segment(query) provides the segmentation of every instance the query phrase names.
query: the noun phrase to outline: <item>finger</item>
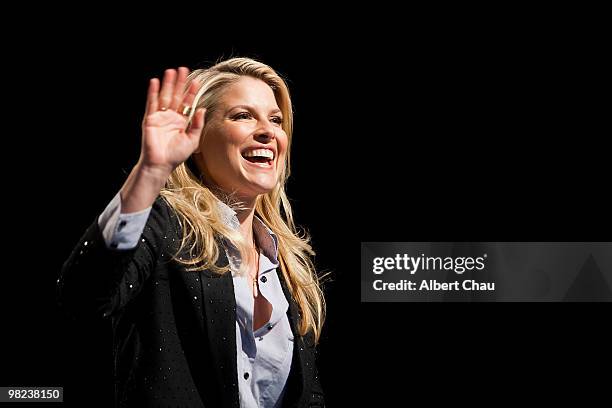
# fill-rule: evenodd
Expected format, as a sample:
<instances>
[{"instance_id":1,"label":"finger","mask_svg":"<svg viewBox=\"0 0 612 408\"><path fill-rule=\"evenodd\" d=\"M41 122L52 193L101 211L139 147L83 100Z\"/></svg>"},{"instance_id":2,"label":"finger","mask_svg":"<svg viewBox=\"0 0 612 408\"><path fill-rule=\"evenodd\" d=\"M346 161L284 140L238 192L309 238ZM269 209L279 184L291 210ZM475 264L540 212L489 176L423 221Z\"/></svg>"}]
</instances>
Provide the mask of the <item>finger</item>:
<instances>
[{"instance_id":1,"label":"finger","mask_svg":"<svg viewBox=\"0 0 612 408\"><path fill-rule=\"evenodd\" d=\"M199 83L195 80L191 82L191 83L185 94L182 102L182 106L192 106L196 96L199 90Z\"/></svg>"},{"instance_id":2,"label":"finger","mask_svg":"<svg viewBox=\"0 0 612 408\"><path fill-rule=\"evenodd\" d=\"M173 69L167 69L164 74L163 80L159 97L159 109L164 110L168 109L170 106L174 88L175 84L175 80L177 75L176 71Z\"/></svg>"},{"instance_id":3,"label":"finger","mask_svg":"<svg viewBox=\"0 0 612 408\"><path fill-rule=\"evenodd\" d=\"M206 109L202 108L197 110L191 122L190 126L187 131L189 138L194 141L198 141L205 124L205 115Z\"/></svg>"},{"instance_id":4,"label":"finger","mask_svg":"<svg viewBox=\"0 0 612 408\"><path fill-rule=\"evenodd\" d=\"M189 71L186 67L179 67L178 74L170 106L170 109L178 110L185 91L184 89L186 81Z\"/></svg>"},{"instance_id":5,"label":"finger","mask_svg":"<svg viewBox=\"0 0 612 408\"><path fill-rule=\"evenodd\" d=\"M152 78L149 83L149 86L147 96L147 102L145 112L145 117L150 113L157 112L158 107L159 81L157 78Z\"/></svg>"}]
</instances>

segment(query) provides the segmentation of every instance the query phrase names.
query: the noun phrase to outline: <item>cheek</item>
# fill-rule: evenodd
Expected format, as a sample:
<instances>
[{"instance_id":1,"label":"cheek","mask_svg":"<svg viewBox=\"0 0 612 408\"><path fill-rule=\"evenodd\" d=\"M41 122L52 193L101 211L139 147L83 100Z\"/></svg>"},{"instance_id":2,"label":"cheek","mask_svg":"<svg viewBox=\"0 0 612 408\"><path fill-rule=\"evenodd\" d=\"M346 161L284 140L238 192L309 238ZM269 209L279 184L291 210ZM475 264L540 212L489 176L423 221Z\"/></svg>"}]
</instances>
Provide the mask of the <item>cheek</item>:
<instances>
[{"instance_id":1,"label":"cheek","mask_svg":"<svg viewBox=\"0 0 612 408\"><path fill-rule=\"evenodd\" d=\"M239 146L245 142L254 129L249 123L232 123L224 127L222 133L221 131L222 136L228 144Z\"/></svg>"},{"instance_id":2,"label":"cheek","mask_svg":"<svg viewBox=\"0 0 612 408\"><path fill-rule=\"evenodd\" d=\"M202 144L202 151L205 158L211 162L221 164L227 166L229 160L235 161L236 152L238 149L240 139L237 132L224 129L222 131L218 131L213 134L208 134Z\"/></svg>"},{"instance_id":3,"label":"cheek","mask_svg":"<svg viewBox=\"0 0 612 408\"><path fill-rule=\"evenodd\" d=\"M283 134L283 135L277 138L279 150L281 152L280 156L282 159L282 163L284 166L287 154L288 146L288 140L287 136Z\"/></svg>"}]
</instances>

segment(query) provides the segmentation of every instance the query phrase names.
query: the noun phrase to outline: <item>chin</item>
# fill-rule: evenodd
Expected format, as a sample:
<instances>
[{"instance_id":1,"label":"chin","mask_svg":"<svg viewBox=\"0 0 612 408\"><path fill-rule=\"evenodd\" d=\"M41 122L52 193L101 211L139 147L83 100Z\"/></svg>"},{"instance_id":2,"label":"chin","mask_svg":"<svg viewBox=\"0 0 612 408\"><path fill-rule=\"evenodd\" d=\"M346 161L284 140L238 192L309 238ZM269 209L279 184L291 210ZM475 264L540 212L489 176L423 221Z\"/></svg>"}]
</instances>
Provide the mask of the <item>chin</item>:
<instances>
[{"instance_id":1,"label":"chin","mask_svg":"<svg viewBox=\"0 0 612 408\"><path fill-rule=\"evenodd\" d=\"M276 184L266 183L265 184L259 183L251 183L250 190L254 192L255 192L256 195L266 194L270 192L275 188Z\"/></svg>"},{"instance_id":2,"label":"chin","mask_svg":"<svg viewBox=\"0 0 612 408\"><path fill-rule=\"evenodd\" d=\"M242 162L239 171L236 175L240 181L236 189L241 196L256 196L269 193L275 189L279 181L279 175L278 170L275 166L271 168L260 168L245 161Z\"/></svg>"},{"instance_id":3,"label":"chin","mask_svg":"<svg viewBox=\"0 0 612 408\"><path fill-rule=\"evenodd\" d=\"M244 191L249 191L253 194L259 195L268 193L274 189L278 183L278 178L275 172L272 174L257 174L247 173L243 180L242 186Z\"/></svg>"}]
</instances>

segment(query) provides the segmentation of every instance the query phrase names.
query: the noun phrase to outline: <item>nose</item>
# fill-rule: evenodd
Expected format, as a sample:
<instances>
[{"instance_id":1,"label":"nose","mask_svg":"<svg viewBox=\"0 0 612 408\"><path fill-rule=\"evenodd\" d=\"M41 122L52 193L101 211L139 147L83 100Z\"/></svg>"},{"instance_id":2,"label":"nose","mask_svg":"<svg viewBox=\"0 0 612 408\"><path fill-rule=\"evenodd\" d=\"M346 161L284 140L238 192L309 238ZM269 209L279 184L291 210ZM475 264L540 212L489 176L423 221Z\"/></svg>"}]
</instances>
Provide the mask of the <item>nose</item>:
<instances>
[{"instance_id":1,"label":"nose","mask_svg":"<svg viewBox=\"0 0 612 408\"><path fill-rule=\"evenodd\" d=\"M260 127L255 134L255 139L259 142L264 143L268 143L275 139L275 128L268 120L260 122Z\"/></svg>"}]
</instances>

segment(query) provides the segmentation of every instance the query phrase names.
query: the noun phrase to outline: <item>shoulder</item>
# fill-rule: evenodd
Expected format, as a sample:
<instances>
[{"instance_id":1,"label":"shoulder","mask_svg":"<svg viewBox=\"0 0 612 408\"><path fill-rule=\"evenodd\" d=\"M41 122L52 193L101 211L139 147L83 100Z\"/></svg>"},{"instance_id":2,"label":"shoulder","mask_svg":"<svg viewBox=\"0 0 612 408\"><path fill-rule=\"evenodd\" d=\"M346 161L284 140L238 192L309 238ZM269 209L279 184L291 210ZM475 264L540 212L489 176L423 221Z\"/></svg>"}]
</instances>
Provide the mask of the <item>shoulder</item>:
<instances>
[{"instance_id":1,"label":"shoulder","mask_svg":"<svg viewBox=\"0 0 612 408\"><path fill-rule=\"evenodd\" d=\"M164 220L166 223L171 222L175 222L178 218L178 214L176 210L172 205L166 198L159 194L152 206L151 213L157 217Z\"/></svg>"},{"instance_id":2,"label":"shoulder","mask_svg":"<svg viewBox=\"0 0 612 408\"><path fill-rule=\"evenodd\" d=\"M143 233L143 239L148 241L149 240L155 241L162 240L167 236L172 236L173 238L178 235L179 225L177 214L175 210L163 196L159 195L151 206L151 210L146 223Z\"/></svg>"}]
</instances>

